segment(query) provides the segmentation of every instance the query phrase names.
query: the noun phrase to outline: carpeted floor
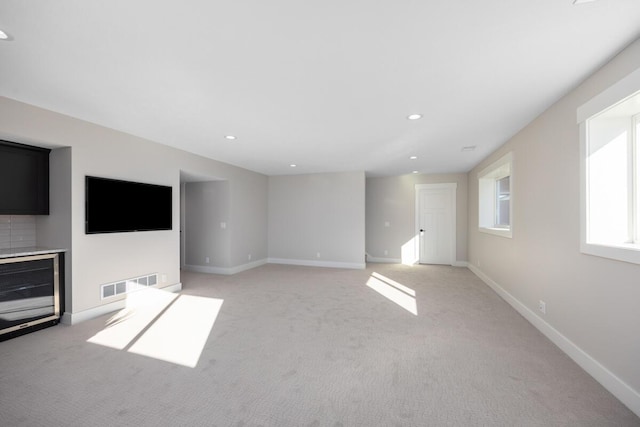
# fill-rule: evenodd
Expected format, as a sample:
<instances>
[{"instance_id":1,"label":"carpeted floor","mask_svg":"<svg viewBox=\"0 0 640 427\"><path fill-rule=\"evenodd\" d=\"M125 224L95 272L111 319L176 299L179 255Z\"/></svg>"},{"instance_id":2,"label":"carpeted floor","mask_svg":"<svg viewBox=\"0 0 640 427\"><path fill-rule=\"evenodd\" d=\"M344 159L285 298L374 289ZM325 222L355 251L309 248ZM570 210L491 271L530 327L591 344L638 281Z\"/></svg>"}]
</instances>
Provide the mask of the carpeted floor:
<instances>
[{"instance_id":1,"label":"carpeted floor","mask_svg":"<svg viewBox=\"0 0 640 427\"><path fill-rule=\"evenodd\" d=\"M268 265L229 277L182 272L183 293L159 307L134 308L72 326L58 326L0 343L0 426L474 426L639 426L640 420L465 268L371 264L363 271ZM120 344L108 346L116 331L120 331ZM163 342L150 350L154 338Z\"/></svg>"}]
</instances>

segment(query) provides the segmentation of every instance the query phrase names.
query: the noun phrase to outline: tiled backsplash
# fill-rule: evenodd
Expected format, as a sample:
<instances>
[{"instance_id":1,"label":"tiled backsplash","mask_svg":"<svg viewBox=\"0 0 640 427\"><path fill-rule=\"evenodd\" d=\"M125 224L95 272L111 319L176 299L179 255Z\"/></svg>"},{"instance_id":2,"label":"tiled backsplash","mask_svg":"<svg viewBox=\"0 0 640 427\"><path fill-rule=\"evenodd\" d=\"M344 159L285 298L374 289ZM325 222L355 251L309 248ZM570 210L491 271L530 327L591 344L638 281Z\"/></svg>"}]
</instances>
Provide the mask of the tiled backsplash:
<instances>
[{"instance_id":1,"label":"tiled backsplash","mask_svg":"<svg viewBox=\"0 0 640 427\"><path fill-rule=\"evenodd\" d=\"M0 249L8 249L30 247L36 246L36 217L28 215L0 215Z\"/></svg>"}]
</instances>

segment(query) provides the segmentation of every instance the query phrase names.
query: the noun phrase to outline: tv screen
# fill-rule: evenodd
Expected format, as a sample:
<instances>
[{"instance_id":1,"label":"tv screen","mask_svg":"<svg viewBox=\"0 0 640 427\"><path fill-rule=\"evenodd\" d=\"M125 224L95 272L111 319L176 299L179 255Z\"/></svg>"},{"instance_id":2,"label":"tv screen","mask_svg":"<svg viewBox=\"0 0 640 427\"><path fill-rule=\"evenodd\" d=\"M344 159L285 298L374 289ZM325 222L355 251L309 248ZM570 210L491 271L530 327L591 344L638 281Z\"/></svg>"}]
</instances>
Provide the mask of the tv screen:
<instances>
[{"instance_id":1,"label":"tv screen","mask_svg":"<svg viewBox=\"0 0 640 427\"><path fill-rule=\"evenodd\" d=\"M85 212L86 234L126 232L160 230L172 230L172 187L96 177L86 176L85 189Z\"/></svg>"}]
</instances>

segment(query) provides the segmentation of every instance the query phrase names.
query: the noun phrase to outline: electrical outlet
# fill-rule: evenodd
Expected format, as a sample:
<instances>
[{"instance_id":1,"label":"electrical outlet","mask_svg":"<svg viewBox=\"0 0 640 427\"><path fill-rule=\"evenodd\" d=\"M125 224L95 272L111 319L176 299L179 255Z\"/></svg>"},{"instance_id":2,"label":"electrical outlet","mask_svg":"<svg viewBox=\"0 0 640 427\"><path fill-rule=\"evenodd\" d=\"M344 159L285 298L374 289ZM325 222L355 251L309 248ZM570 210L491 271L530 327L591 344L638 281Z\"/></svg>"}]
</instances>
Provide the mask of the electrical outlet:
<instances>
[{"instance_id":1,"label":"electrical outlet","mask_svg":"<svg viewBox=\"0 0 640 427\"><path fill-rule=\"evenodd\" d=\"M385 221L384 226L386 227L390 227L390 223L389 221Z\"/></svg>"},{"instance_id":2,"label":"electrical outlet","mask_svg":"<svg viewBox=\"0 0 640 427\"><path fill-rule=\"evenodd\" d=\"M252 255L250 254L248 254L248 260L250 261L252 259Z\"/></svg>"},{"instance_id":3,"label":"electrical outlet","mask_svg":"<svg viewBox=\"0 0 640 427\"><path fill-rule=\"evenodd\" d=\"M316 257L319 258L321 257L320 252L317 252Z\"/></svg>"},{"instance_id":4,"label":"electrical outlet","mask_svg":"<svg viewBox=\"0 0 640 427\"><path fill-rule=\"evenodd\" d=\"M210 262L210 257L205 257L205 263L209 264Z\"/></svg>"},{"instance_id":5,"label":"electrical outlet","mask_svg":"<svg viewBox=\"0 0 640 427\"><path fill-rule=\"evenodd\" d=\"M385 256L388 255L388 249L387 251L385 248L384 253Z\"/></svg>"},{"instance_id":6,"label":"electrical outlet","mask_svg":"<svg viewBox=\"0 0 640 427\"><path fill-rule=\"evenodd\" d=\"M546 314L546 303L544 301L540 300L539 301L539 305L538 307L540 312L543 312L541 313Z\"/></svg>"},{"instance_id":7,"label":"electrical outlet","mask_svg":"<svg viewBox=\"0 0 640 427\"><path fill-rule=\"evenodd\" d=\"M162 274L161 276L161 280L162 282L166 282L167 281L167 277L166 274Z\"/></svg>"}]
</instances>

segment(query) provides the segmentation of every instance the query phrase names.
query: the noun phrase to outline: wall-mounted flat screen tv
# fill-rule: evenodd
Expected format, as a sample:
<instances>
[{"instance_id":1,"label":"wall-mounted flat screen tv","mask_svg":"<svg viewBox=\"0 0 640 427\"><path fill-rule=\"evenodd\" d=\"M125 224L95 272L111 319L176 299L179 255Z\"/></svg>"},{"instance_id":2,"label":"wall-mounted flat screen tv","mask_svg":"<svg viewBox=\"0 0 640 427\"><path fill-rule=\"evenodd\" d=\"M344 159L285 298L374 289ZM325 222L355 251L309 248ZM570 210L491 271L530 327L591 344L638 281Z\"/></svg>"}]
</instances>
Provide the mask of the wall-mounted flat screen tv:
<instances>
[{"instance_id":1,"label":"wall-mounted flat screen tv","mask_svg":"<svg viewBox=\"0 0 640 427\"><path fill-rule=\"evenodd\" d=\"M89 176L86 176L85 185L85 214L86 234L127 232L161 230L172 230L172 187Z\"/></svg>"}]
</instances>

